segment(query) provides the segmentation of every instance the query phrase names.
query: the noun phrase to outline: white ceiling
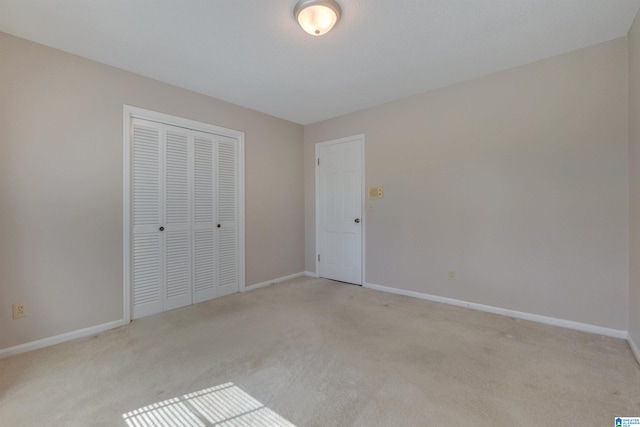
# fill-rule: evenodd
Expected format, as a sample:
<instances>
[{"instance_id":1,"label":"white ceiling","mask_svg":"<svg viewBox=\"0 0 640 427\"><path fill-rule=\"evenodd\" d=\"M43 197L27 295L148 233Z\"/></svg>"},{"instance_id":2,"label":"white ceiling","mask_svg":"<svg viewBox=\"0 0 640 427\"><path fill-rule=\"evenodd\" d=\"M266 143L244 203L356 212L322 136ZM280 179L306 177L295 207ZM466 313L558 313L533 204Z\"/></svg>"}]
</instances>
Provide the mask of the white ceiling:
<instances>
[{"instance_id":1,"label":"white ceiling","mask_svg":"<svg viewBox=\"0 0 640 427\"><path fill-rule=\"evenodd\" d=\"M338 0L343 10L342 19L331 32L321 38L305 34L292 17L294 0L0 0L0 31L11 34L301 124L308 124L588 46L626 35L640 5L640 0Z\"/></svg>"}]
</instances>

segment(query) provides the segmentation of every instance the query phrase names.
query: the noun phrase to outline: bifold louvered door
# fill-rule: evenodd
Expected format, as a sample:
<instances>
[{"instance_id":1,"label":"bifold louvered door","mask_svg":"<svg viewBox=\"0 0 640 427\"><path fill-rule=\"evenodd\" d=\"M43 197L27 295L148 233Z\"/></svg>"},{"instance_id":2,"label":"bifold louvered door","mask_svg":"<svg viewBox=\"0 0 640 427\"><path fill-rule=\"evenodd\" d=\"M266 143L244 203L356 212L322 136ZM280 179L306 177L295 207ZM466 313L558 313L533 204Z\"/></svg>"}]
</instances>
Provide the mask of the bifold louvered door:
<instances>
[{"instance_id":1,"label":"bifold louvered door","mask_svg":"<svg viewBox=\"0 0 640 427\"><path fill-rule=\"evenodd\" d=\"M133 317L140 317L159 312L163 310L163 304L161 290L164 275L161 269L163 262L163 253L162 234L158 231L163 221L162 214L163 203L162 198L163 191L162 178L162 127L152 122L135 121L132 125L132 210L131 214L132 228L131 254L132 260L132 289Z\"/></svg>"},{"instance_id":2,"label":"bifold louvered door","mask_svg":"<svg viewBox=\"0 0 640 427\"><path fill-rule=\"evenodd\" d=\"M183 129L164 126L164 132L164 212L163 220L161 226L165 229L161 233L164 245L164 265L160 267L164 274L164 309L168 310L192 304L191 277L191 220L190 203L191 173L190 162L191 152L188 132Z\"/></svg>"},{"instance_id":3,"label":"bifold louvered door","mask_svg":"<svg viewBox=\"0 0 640 427\"><path fill-rule=\"evenodd\" d=\"M195 212L194 219L194 302L201 302L216 297L218 284L216 261L219 254L216 250L218 233L215 211L215 194L216 180L214 176L215 168L215 141L213 135L199 133L194 136L194 208Z\"/></svg>"},{"instance_id":4,"label":"bifold louvered door","mask_svg":"<svg viewBox=\"0 0 640 427\"><path fill-rule=\"evenodd\" d=\"M238 278L238 206L237 200L238 194L238 180L236 168L238 152L237 143L234 139L220 137L217 146L217 161L218 181L217 202L218 222L220 226L218 237L218 263L217 274L219 295L226 295L237 292L239 287Z\"/></svg>"},{"instance_id":5,"label":"bifold louvered door","mask_svg":"<svg viewBox=\"0 0 640 427\"><path fill-rule=\"evenodd\" d=\"M238 172L237 167L238 143L235 139L134 118L132 122L132 240L131 244L132 264L132 287L133 319L203 301L238 291Z\"/></svg>"}]
</instances>

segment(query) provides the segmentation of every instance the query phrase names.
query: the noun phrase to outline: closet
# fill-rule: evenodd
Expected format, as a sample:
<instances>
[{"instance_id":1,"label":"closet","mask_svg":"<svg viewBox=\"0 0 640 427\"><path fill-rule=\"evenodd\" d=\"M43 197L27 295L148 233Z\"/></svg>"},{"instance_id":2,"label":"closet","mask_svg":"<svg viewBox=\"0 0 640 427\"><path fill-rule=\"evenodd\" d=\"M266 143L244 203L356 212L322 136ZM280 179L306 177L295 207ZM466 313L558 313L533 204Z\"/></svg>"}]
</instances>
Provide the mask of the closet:
<instances>
[{"instance_id":1,"label":"closet","mask_svg":"<svg viewBox=\"0 0 640 427\"><path fill-rule=\"evenodd\" d=\"M138 117L132 114L128 121L130 136L130 202L129 207L130 233L129 264L131 316L137 318L207 300L239 291L244 288L241 255L240 222L241 218L240 199L241 139L233 135L205 131Z\"/></svg>"}]
</instances>

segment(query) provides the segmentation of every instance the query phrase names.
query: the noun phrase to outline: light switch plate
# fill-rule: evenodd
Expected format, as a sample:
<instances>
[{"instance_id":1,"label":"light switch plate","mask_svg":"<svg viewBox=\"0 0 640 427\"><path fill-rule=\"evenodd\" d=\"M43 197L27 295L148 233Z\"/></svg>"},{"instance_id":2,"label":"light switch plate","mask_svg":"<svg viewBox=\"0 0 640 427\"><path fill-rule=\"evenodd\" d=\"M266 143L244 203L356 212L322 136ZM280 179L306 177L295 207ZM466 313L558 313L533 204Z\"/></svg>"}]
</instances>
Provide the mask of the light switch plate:
<instances>
[{"instance_id":1,"label":"light switch plate","mask_svg":"<svg viewBox=\"0 0 640 427\"><path fill-rule=\"evenodd\" d=\"M384 197L384 187L382 186L376 186L372 187L368 187L368 195L369 199L383 199Z\"/></svg>"}]
</instances>

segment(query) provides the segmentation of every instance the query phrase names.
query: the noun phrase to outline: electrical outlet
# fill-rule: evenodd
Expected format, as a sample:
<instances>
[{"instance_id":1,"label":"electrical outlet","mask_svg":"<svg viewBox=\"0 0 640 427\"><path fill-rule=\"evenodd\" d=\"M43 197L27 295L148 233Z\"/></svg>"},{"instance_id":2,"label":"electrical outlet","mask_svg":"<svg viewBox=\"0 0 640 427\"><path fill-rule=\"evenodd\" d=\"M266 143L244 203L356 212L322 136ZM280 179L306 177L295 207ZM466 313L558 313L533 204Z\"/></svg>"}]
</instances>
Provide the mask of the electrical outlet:
<instances>
[{"instance_id":1,"label":"electrical outlet","mask_svg":"<svg viewBox=\"0 0 640 427\"><path fill-rule=\"evenodd\" d=\"M12 305L13 313L13 320L18 319L26 316L26 304L24 303L16 303Z\"/></svg>"},{"instance_id":2,"label":"electrical outlet","mask_svg":"<svg viewBox=\"0 0 640 427\"><path fill-rule=\"evenodd\" d=\"M448 276L449 280L455 280L455 276L456 276L455 270L449 270L448 272Z\"/></svg>"}]
</instances>

